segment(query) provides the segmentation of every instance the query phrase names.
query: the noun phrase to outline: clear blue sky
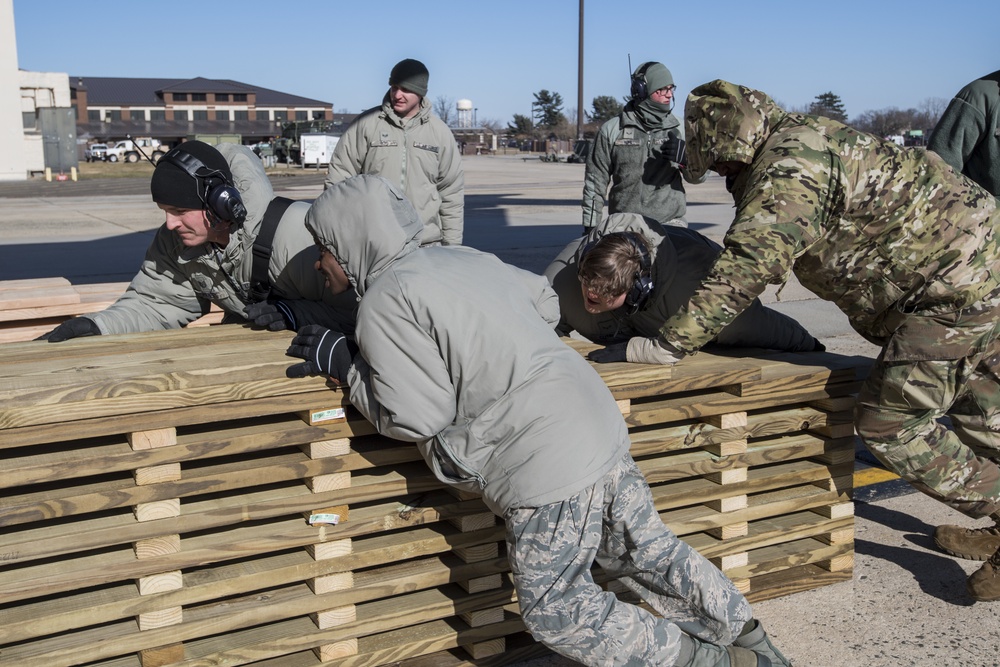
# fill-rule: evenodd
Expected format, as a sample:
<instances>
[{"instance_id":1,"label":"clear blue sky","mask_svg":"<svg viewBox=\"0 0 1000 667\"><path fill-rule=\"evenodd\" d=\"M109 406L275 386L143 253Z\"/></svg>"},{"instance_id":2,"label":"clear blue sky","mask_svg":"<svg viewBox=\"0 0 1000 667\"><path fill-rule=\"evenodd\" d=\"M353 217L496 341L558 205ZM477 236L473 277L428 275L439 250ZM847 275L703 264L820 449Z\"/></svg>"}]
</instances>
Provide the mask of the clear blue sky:
<instances>
[{"instance_id":1,"label":"clear blue sky","mask_svg":"<svg viewBox=\"0 0 1000 667\"><path fill-rule=\"evenodd\" d=\"M104 77L226 78L332 103L336 111L357 112L381 102L392 65L406 56L422 60L430 70L429 98L470 99L479 119L510 122L514 113L529 115L534 93L544 88L562 94L567 113L577 108L578 0L425 0L314 0L310 2L102 0L96 3L62 0L14 0L18 63L22 69ZM949 99L966 82L1000 68L1000 3L996 0L838 0L832 3L768 0L744 1L584 0L584 109L590 109L594 96L610 95L620 99L628 93L628 54L634 67L647 60L660 60L673 71L681 102L692 87L717 77L759 88L787 107L800 109L828 90L840 96L849 116L887 107L914 108L929 98Z\"/></svg>"}]
</instances>

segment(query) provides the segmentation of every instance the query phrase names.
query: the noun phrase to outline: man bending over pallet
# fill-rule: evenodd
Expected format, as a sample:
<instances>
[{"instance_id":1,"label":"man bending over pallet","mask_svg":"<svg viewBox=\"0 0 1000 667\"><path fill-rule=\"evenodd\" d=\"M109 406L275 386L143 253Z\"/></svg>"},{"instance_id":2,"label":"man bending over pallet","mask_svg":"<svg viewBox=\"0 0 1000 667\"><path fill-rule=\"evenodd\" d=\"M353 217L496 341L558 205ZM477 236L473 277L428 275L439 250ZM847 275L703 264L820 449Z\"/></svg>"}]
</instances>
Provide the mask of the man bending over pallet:
<instances>
[{"instance_id":1,"label":"man bending over pallet","mask_svg":"<svg viewBox=\"0 0 1000 667\"><path fill-rule=\"evenodd\" d=\"M466 247L419 247L423 224L413 207L387 180L364 174L332 185L316 201L305 219L320 249L319 267L333 293L354 290L360 295L355 344L339 332L312 325L300 330L287 353L306 360L289 368L288 376L326 375L348 384L350 400L382 435L415 443L440 481L482 495L489 508L505 520L508 557L523 620L532 635L551 649L587 665L767 666L788 664L753 618L749 603L721 571L667 529L657 514L649 487L630 455L627 426L605 383L585 359L559 339L553 328L559 319L557 298L544 277L502 263L494 256ZM621 600L595 583L590 572L595 561L639 595L663 617Z\"/></svg>"},{"instance_id":2,"label":"man bending over pallet","mask_svg":"<svg viewBox=\"0 0 1000 667\"><path fill-rule=\"evenodd\" d=\"M315 323L351 329L355 301L349 293L337 299L325 290L322 277L314 269L315 252L302 220L310 204L276 197L260 160L248 147L226 143L214 147L199 141L188 141L166 153L157 164L151 180L151 197L167 217L147 251L140 270L123 296L105 310L67 320L39 339L57 342L83 336L130 333L183 327L207 313L213 303L225 312L224 322L249 322L275 331Z\"/></svg>"},{"instance_id":3,"label":"man bending over pallet","mask_svg":"<svg viewBox=\"0 0 1000 667\"><path fill-rule=\"evenodd\" d=\"M1000 345L997 340L1000 310L1000 212L992 194L954 171L937 154L898 146L823 117L784 112L766 93L716 79L691 91L686 108L688 169L699 175L710 169L725 177L736 202L736 217L725 237L725 248L693 295L654 337L640 342L644 354L668 364L700 349L752 302L769 283L782 284L793 271L803 286L838 305L861 335L883 348L859 396L855 419L858 433L875 456L918 489L969 516L991 518L986 528L938 527L933 538L941 549L956 556L988 561L968 579L967 589L975 600L1000 600ZM939 422L947 414L955 429Z\"/></svg>"}]
</instances>

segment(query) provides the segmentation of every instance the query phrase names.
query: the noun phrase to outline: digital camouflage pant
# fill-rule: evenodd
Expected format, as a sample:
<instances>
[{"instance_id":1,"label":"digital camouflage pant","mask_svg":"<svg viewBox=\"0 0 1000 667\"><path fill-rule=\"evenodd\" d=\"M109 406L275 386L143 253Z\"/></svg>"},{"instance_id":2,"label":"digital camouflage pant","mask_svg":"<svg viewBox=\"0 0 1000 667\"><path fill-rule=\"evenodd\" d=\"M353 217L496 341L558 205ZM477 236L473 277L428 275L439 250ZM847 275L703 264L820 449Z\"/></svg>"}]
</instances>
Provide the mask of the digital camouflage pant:
<instances>
[{"instance_id":1,"label":"digital camouflage pant","mask_svg":"<svg viewBox=\"0 0 1000 667\"><path fill-rule=\"evenodd\" d=\"M537 508L511 510L506 516L508 553L522 617L533 637L558 653L587 665L643 666L675 664L679 654L681 633L687 633L704 641L724 645L732 643L752 615L749 603L721 571L667 529L658 516L646 480L628 454L602 480L565 501ZM595 561L649 604L662 618L635 605L622 602L594 582L590 568Z\"/></svg>"},{"instance_id":2,"label":"digital camouflage pant","mask_svg":"<svg viewBox=\"0 0 1000 667\"><path fill-rule=\"evenodd\" d=\"M1000 512L1000 345L996 337L1000 307L1000 295L996 294L964 312L934 316L905 316L881 353L859 395L856 417L857 431L869 450L883 463L921 491L976 519ZM945 416L952 425L941 422Z\"/></svg>"}]
</instances>

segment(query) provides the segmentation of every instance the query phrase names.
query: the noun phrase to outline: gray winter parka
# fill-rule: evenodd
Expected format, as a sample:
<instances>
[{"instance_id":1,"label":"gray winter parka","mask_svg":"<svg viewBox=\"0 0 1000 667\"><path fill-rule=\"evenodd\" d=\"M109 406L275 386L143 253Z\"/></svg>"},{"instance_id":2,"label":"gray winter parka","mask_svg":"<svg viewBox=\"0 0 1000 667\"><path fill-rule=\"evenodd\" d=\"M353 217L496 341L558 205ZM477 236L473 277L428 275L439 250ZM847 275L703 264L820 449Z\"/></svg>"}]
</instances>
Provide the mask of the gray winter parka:
<instances>
[{"instance_id":1,"label":"gray winter parka","mask_svg":"<svg viewBox=\"0 0 1000 667\"><path fill-rule=\"evenodd\" d=\"M558 295L561 313L559 332L565 336L574 330L591 340L605 345L625 341L634 336L656 337L662 324L684 305L708 273L723 248L696 231L660 223L634 213L620 213L612 215L587 236L570 243L546 269L545 274ZM585 245L614 232L633 232L643 235L651 247L651 276L654 288L646 304L633 314L621 310L594 315L586 311L578 275L579 254ZM750 306L718 334L713 342L720 345L794 351L812 351L817 342L797 321L754 300Z\"/></svg>"},{"instance_id":2,"label":"gray winter parka","mask_svg":"<svg viewBox=\"0 0 1000 667\"><path fill-rule=\"evenodd\" d=\"M422 225L415 211L393 186L378 176L361 175L332 186L317 199L305 221L342 267L361 296L356 334L359 351L348 374L351 402L386 436L415 443L439 480L482 494L489 507L500 516L511 508L536 507L568 498L603 477L629 449L629 438L621 413L606 386L587 361L558 338L552 327L558 319L557 298L543 277L503 263L494 256L467 247L417 247Z\"/></svg>"},{"instance_id":3,"label":"gray winter parka","mask_svg":"<svg viewBox=\"0 0 1000 667\"><path fill-rule=\"evenodd\" d=\"M460 245L463 239L464 225L464 174L459 153L453 133L432 111L427 99L422 99L418 113L410 119L401 119L393 110L387 93L381 105L365 111L352 122L338 142L326 178L326 187L358 174L374 174L381 175L402 190L418 212L426 228L420 240L423 245L441 242L445 245Z\"/></svg>"},{"instance_id":4,"label":"gray winter parka","mask_svg":"<svg viewBox=\"0 0 1000 667\"><path fill-rule=\"evenodd\" d=\"M188 248L164 225L159 228L140 268L127 290L116 302L103 311L86 315L96 323L103 335L180 328L208 312L213 302L230 316L243 318L251 277L253 243L260 229L264 212L275 194L259 158L247 147L223 142L216 147L230 165L235 185L247 209L247 219L231 236L227 247L219 250L220 263L210 243ZM353 305L347 297L334 298L326 288L323 276L314 268L318 255L313 239L303 223L309 202L295 202L285 211L275 233L269 265L272 295L288 304L299 325L314 323L349 331L353 329Z\"/></svg>"}]
</instances>

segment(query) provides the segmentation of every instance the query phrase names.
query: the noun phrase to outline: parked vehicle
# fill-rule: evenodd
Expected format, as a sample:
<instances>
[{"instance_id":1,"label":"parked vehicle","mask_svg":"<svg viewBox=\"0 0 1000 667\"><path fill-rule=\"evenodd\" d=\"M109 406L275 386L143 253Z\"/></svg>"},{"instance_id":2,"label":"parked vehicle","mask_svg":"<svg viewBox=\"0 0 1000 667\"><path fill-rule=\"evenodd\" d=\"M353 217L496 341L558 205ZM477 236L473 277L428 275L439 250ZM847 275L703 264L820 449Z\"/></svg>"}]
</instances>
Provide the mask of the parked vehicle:
<instances>
[{"instance_id":1,"label":"parked vehicle","mask_svg":"<svg viewBox=\"0 0 1000 667\"><path fill-rule=\"evenodd\" d=\"M86 162L105 161L107 158L108 145L101 143L96 143L88 146L84 151L84 155Z\"/></svg>"},{"instance_id":2,"label":"parked vehicle","mask_svg":"<svg viewBox=\"0 0 1000 667\"><path fill-rule=\"evenodd\" d=\"M155 163L168 151L168 147L161 144L160 140L148 138L137 138L133 140L124 140L116 142L113 146L107 148L107 160L111 162L123 161L133 163L137 162L144 157L135 146L137 146Z\"/></svg>"},{"instance_id":3,"label":"parked vehicle","mask_svg":"<svg viewBox=\"0 0 1000 667\"><path fill-rule=\"evenodd\" d=\"M300 146L301 164L305 166L314 165L318 167L328 165L333 155L334 150L340 138L331 134L313 133L302 133L300 137Z\"/></svg>"}]
</instances>

